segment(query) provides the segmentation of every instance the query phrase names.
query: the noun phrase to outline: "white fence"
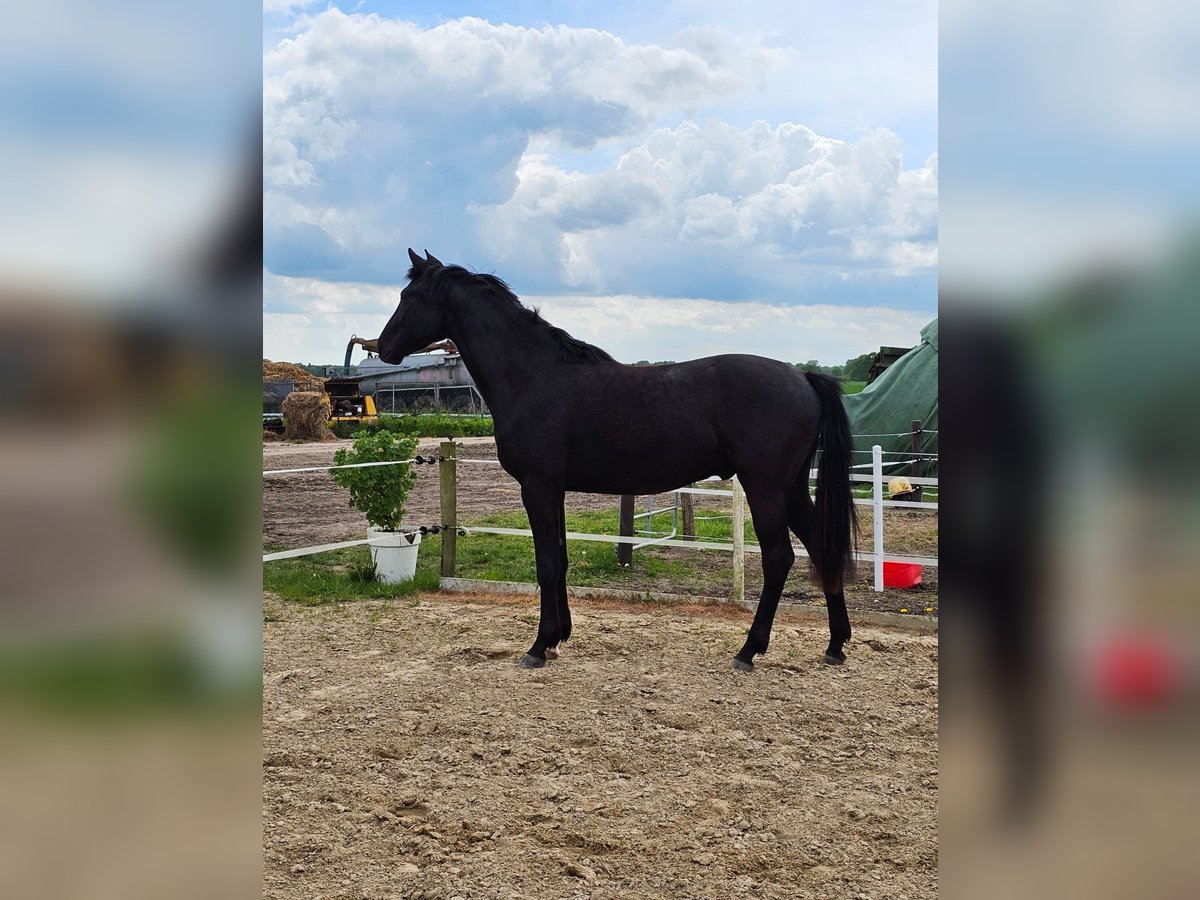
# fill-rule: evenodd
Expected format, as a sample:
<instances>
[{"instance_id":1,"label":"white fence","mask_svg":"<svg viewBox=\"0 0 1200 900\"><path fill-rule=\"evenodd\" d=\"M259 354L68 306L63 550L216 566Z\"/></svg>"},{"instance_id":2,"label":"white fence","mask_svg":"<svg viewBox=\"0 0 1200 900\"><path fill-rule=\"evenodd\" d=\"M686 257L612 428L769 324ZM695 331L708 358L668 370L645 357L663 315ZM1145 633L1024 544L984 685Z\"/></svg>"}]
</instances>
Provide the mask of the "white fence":
<instances>
[{"instance_id":1,"label":"white fence","mask_svg":"<svg viewBox=\"0 0 1200 900\"><path fill-rule=\"evenodd\" d=\"M759 544L744 542L744 494L735 477L731 490L699 487L682 488L673 492L676 510L680 495L728 498L732 506L732 540L728 542L678 538L675 528L664 536L652 537L648 527L646 535L627 536L576 532L567 532L567 539L617 544L631 544L635 547L658 546L729 551L733 553L733 598L744 599L744 574L745 554L762 552ZM873 445L871 463L852 467L854 471L869 468L870 474L851 474L851 482L871 484L871 498L855 498L855 505L870 507L872 512L872 551L858 553L859 562L871 561L874 569L874 590L884 590L884 562L893 562L938 567L938 558L890 554L885 551L884 512L885 507L938 510L938 503L885 499L883 451L879 445ZM264 554L263 562L297 557L368 544L366 539L292 549ZM428 462L427 458L418 457L412 460L369 463L344 466L323 466L268 470L263 472L264 477L349 468ZM468 535L473 533L532 537L531 530L488 526L463 526L458 530ZM487 465L500 465L497 460L469 459L456 457L443 459L443 463ZM938 487L939 479L908 476L907 480L916 487ZM651 507L636 518L651 518L671 508L655 510ZM922 460L904 460L887 463L892 465L935 458L932 454L922 454ZM804 546L794 546L798 555L807 556ZM818 473L814 469L809 476L814 479Z\"/></svg>"},{"instance_id":2,"label":"white fence","mask_svg":"<svg viewBox=\"0 0 1200 900\"><path fill-rule=\"evenodd\" d=\"M692 487L678 489L672 493L677 497L683 494L728 498L732 505L732 538L730 542L696 540L677 537L675 529L663 536L651 538L649 530L646 535L625 536L575 532L567 532L567 539L632 545L636 548L648 546L660 546L731 551L734 555L732 597L739 600L744 598L744 554L762 552L758 544L744 542L744 495L735 477L732 490ZM872 498L855 498L855 505L871 507L872 513L872 551L859 553L857 557L860 562L870 561L874 566L874 591L884 591L884 562L890 562L938 567L938 558L891 554L885 551L884 519L883 510L887 507L938 510L938 503L886 499L883 471L883 452L880 445L873 445L871 463L852 467L856 469L870 468L871 474L851 474L851 482L872 484ZM480 533L532 537L531 530L486 526L463 528L467 534ZM938 478L906 477L914 487L939 487ZM635 518L649 518L658 513L669 511L671 507L656 510L648 507L647 512L638 514ZM498 461L459 459L460 463L499 465ZM808 556L802 545L794 545L797 555ZM888 465L907 464L916 460L892 461ZM817 471L811 470L810 477L816 479ZM922 454L926 458L933 458L933 454Z\"/></svg>"}]
</instances>

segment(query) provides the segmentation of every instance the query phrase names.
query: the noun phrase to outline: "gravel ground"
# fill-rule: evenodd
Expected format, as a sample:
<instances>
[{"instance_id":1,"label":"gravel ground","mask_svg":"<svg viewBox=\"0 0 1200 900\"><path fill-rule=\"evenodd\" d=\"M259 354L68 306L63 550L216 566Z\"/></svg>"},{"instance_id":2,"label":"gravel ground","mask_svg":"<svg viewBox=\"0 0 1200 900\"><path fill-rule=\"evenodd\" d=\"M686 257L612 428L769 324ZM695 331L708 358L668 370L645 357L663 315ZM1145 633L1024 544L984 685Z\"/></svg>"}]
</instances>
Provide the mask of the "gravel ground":
<instances>
[{"instance_id":1,"label":"gravel ground","mask_svg":"<svg viewBox=\"0 0 1200 900\"><path fill-rule=\"evenodd\" d=\"M364 900L431 898L923 898L937 896L938 638L859 628L843 668L820 665L826 631L780 617L770 652L747 677L728 669L750 615L734 608L575 603L575 635L561 659L535 672L516 664L532 635L535 608L512 598L438 595L401 603L363 602L311 608L264 598L264 897Z\"/></svg>"}]
</instances>

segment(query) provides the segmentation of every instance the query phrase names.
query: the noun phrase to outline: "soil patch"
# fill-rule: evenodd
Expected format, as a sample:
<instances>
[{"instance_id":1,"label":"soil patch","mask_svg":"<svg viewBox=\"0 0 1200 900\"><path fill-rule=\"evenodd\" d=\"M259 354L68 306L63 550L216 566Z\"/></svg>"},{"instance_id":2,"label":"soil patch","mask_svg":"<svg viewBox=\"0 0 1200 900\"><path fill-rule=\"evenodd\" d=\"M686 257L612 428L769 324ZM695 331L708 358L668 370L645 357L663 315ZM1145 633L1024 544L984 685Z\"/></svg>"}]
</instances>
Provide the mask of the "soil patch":
<instances>
[{"instance_id":1,"label":"soil patch","mask_svg":"<svg viewBox=\"0 0 1200 900\"><path fill-rule=\"evenodd\" d=\"M423 598L414 605L373 601L305 608L267 596L264 601L264 897L277 898L657 898L936 897L937 888L937 639L882 630L859 629L842 668L821 665L825 631L780 617L769 653L748 677L728 670L750 616L743 612L576 603L575 634L562 658L539 671L521 670L516 663L532 637L535 607L506 598Z\"/></svg>"}]
</instances>

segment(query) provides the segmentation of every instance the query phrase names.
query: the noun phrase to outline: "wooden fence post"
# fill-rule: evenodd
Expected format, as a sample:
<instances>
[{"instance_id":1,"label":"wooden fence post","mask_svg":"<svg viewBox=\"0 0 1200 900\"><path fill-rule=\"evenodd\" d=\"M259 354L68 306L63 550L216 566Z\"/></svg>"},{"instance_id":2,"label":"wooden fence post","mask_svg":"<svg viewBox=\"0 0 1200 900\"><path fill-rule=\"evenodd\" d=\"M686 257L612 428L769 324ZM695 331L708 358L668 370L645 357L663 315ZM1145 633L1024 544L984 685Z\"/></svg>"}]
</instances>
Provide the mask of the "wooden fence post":
<instances>
[{"instance_id":1,"label":"wooden fence post","mask_svg":"<svg viewBox=\"0 0 1200 900\"><path fill-rule=\"evenodd\" d=\"M621 495L620 500L619 525L619 535L625 537L632 537L634 529L634 505L635 497L631 495ZM616 545L618 563L623 566L632 564L633 556L632 543L622 543Z\"/></svg>"},{"instance_id":2,"label":"wooden fence post","mask_svg":"<svg viewBox=\"0 0 1200 900\"><path fill-rule=\"evenodd\" d=\"M693 495L689 493L681 493L679 496L680 503L681 533L681 537L686 540L694 540L696 535L695 529Z\"/></svg>"},{"instance_id":3,"label":"wooden fence post","mask_svg":"<svg viewBox=\"0 0 1200 900\"><path fill-rule=\"evenodd\" d=\"M457 507L456 500L456 445L452 439L441 443L440 447L442 459L439 463L439 477L442 532L440 573L442 577L455 577L456 573Z\"/></svg>"},{"instance_id":4,"label":"wooden fence post","mask_svg":"<svg viewBox=\"0 0 1200 900\"><path fill-rule=\"evenodd\" d=\"M735 475L732 481L733 494L732 499L733 581L731 599L736 602L743 602L745 595L745 562L744 539L744 515L745 511L744 492L739 480Z\"/></svg>"},{"instance_id":5,"label":"wooden fence post","mask_svg":"<svg viewBox=\"0 0 1200 900\"><path fill-rule=\"evenodd\" d=\"M922 424L920 420L912 420L912 452L914 461L911 465L911 477L919 477L923 474L924 468L920 454L922 450ZM915 500L921 502L923 498L922 486L914 485L915 491Z\"/></svg>"}]
</instances>

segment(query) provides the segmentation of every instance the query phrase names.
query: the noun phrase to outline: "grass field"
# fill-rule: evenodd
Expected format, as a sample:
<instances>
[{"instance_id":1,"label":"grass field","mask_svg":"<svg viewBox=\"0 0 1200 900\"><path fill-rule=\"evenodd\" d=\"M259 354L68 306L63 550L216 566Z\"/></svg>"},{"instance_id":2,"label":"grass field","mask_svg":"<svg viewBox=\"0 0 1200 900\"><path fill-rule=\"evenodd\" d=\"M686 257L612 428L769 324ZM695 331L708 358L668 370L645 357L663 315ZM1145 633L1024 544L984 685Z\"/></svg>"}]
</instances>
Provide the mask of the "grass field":
<instances>
[{"instance_id":1,"label":"grass field","mask_svg":"<svg viewBox=\"0 0 1200 900\"><path fill-rule=\"evenodd\" d=\"M264 564L263 587L286 599L311 605L343 600L399 598L421 591L437 590L441 543L439 535L424 535L414 582L390 587L372 579L369 550L364 546ZM727 591L727 574L714 570L715 560L728 558L722 551L646 550L636 552L631 567L619 565L613 544L574 540L567 542L571 585L639 590L649 583L668 582L690 591ZM457 573L460 577L497 581L537 583L533 543L529 537L472 533L457 540ZM929 552L928 544L937 545L937 519L914 519L895 523L905 530L892 538L893 552ZM727 508L702 507L695 510L695 528L697 540L727 542L731 540L731 521ZM567 512L567 531L615 535L619 533L617 509ZM467 525L528 529L528 520L523 511L487 515ZM655 517L652 537L665 535L672 523L669 512ZM758 541L748 514L744 531L747 543ZM869 510L860 507L860 524L866 533L870 528ZM870 486L860 485L855 491L858 496L869 496ZM642 533L645 520L638 520L638 534ZM284 548L267 546L265 552Z\"/></svg>"},{"instance_id":2,"label":"grass field","mask_svg":"<svg viewBox=\"0 0 1200 900\"><path fill-rule=\"evenodd\" d=\"M263 588L296 602L315 604L347 599L374 599L402 597L422 590L437 590L441 536L425 535L418 560L417 575L412 583L395 586L384 585L370 578L370 552L363 546L264 564ZM500 535L474 534L458 540L457 565L460 577L501 581L536 582L536 572L531 538ZM620 587L634 575L642 577L687 577L691 566L686 560L660 558L641 552L628 572L618 564L613 545L593 542L576 541L567 543L572 585ZM568 513L567 530L600 534L618 534L618 514L616 510ZM701 540L731 540L731 523L727 513L723 516L720 509L696 510L696 537ZM472 524L486 526L528 529L526 514L515 512L488 516ZM655 531L670 527L670 515L656 516ZM744 535L749 542L757 540L748 516Z\"/></svg>"}]
</instances>

